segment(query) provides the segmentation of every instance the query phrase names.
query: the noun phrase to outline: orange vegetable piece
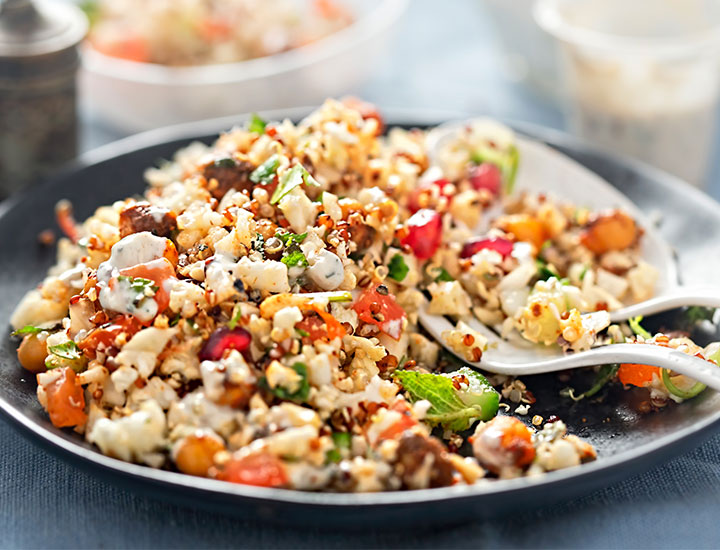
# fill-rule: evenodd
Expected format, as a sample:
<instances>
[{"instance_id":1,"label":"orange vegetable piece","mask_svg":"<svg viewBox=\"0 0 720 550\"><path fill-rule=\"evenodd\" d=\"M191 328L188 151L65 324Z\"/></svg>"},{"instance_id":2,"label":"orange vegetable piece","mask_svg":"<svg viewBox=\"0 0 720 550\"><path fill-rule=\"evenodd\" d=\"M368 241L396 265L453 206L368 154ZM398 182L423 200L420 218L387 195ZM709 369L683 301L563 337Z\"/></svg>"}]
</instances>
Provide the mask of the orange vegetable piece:
<instances>
[{"instance_id":1,"label":"orange vegetable piece","mask_svg":"<svg viewBox=\"0 0 720 550\"><path fill-rule=\"evenodd\" d=\"M625 213L619 210L614 210L593 216L579 238L581 243L595 254L600 255L613 250L623 250L634 244L639 236L639 230L634 220Z\"/></svg>"},{"instance_id":2,"label":"orange vegetable piece","mask_svg":"<svg viewBox=\"0 0 720 550\"><path fill-rule=\"evenodd\" d=\"M540 250L543 244L548 238L546 231L541 221L531 215L525 214L517 214L504 217L501 224L502 229L509 233L512 233L517 241L528 242L534 245L536 250Z\"/></svg>"},{"instance_id":3,"label":"orange vegetable piece","mask_svg":"<svg viewBox=\"0 0 720 550\"><path fill-rule=\"evenodd\" d=\"M197 432L186 437L177 452L175 459L176 465L181 472L192 475L206 477L210 468L214 463L214 457L216 453L225 449L224 444L215 437L201 432Z\"/></svg>"},{"instance_id":4,"label":"orange vegetable piece","mask_svg":"<svg viewBox=\"0 0 720 550\"><path fill-rule=\"evenodd\" d=\"M51 384L45 387L47 398L47 409L52 424L56 427L71 427L84 424L87 420L87 415L84 410L85 406L84 391L82 387L76 380L75 372L69 367L61 368L60 377Z\"/></svg>"},{"instance_id":5,"label":"orange vegetable piece","mask_svg":"<svg viewBox=\"0 0 720 550\"><path fill-rule=\"evenodd\" d=\"M401 418L381 432L378 437L378 442L388 439L396 439L407 430L417 425L418 421L414 417L407 402L403 400L397 400L390 409L395 411L401 413Z\"/></svg>"},{"instance_id":6,"label":"orange vegetable piece","mask_svg":"<svg viewBox=\"0 0 720 550\"><path fill-rule=\"evenodd\" d=\"M327 329L327 335L330 340L337 338L342 338L345 334L345 330L341 323L321 307L314 304L313 309L323 320L325 322Z\"/></svg>"},{"instance_id":7,"label":"orange vegetable piece","mask_svg":"<svg viewBox=\"0 0 720 550\"><path fill-rule=\"evenodd\" d=\"M158 288L154 297L158 305L159 314L169 306L169 293L163 284L169 279L175 277L175 270L172 263L166 258L160 258L149 262L136 265L132 267L120 270L120 275L135 278L142 278L152 280Z\"/></svg>"},{"instance_id":8,"label":"orange vegetable piece","mask_svg":"<svg viewBox=\"0 0 720 550\"><path fill-rule=\"evenodd\" d=\"M642 387L652 382L653 375L661 376L660 368L655 366L638 364L621 364L617 373L618 378L622 384Z\"/></svg>"},{"instance_id":9,"label":"orange vegetable piece","mask_svg":"<svg viewBox=\"0 0 720 550\"><path fill-rule=\"evenodd\" d=\"M285 468L280 459L267 452L259 452L239 458L234 458L227 462L221 470L216 475L217 479L241 484L265 487L279 487L287 484L288 478Z\"/></svg>"}]
</instances>

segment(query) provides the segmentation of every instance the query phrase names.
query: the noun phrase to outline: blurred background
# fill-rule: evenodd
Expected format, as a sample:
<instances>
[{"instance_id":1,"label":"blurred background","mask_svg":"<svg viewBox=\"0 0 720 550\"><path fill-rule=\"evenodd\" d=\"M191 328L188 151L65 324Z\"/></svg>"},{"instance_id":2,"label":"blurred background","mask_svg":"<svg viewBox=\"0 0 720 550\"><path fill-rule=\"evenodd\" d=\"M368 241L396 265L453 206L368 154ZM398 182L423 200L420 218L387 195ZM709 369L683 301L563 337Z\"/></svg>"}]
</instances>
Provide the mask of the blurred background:
<instances>
[{"instance_id":1,"label":"blurred background","mask_svg":"<svg viewBox=\"0 0 720 550\"><path fill-rule=\"evenodd\" d=\"M6 196L51 173L72 156L133 133L175 123L277 108L319 104L325 97L352 94L386 109L431 111L441 118L481 114L565 130L598 147L635 157L672 173L720 198L720 167L716 124L720 77L720 0L456 0L441 3L430 0L131 0L50 1L4 0L0 9L0 194Z\"/></svg>"}]
</instances>

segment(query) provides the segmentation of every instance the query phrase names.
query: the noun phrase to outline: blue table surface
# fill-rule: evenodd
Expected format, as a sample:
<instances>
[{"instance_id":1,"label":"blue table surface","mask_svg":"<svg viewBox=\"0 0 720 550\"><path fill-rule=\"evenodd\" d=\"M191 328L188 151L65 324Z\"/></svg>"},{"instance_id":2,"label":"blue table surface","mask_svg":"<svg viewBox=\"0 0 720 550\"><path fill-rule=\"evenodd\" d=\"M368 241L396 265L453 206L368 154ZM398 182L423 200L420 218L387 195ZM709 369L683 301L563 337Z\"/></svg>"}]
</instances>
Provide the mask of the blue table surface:
<instances>
[{"instance_id":1,"label":"blue table surface","mask_svg":"<svg viewBox=\"0 0 720 550\"><path fill-rule=\"evenodd\" d=\"M106 548L265 547L291 548L372 547L463 548L467 547L714 548L720 546L717 512L720 508L720 434L684 455L647 472L572 501L544 509L520 512L506 517L426 532L420 531L374 532L370 526L359 534L338 530L288 529L229 518L142 497L99 480L37 448L0 419L0 547ZM562 114L556 106L528 89L504 79L501 60L496 51L497 34L478 0L456 0L439 5L429 0L414 0L388 55L369 82L355 93L382 106L451 109L528 121L562 129ZM83 121L83 149L88 149L123 136L90 120ZM707 192L720 199L720 163L714 154Z\"/></svg>"}]
</instances>

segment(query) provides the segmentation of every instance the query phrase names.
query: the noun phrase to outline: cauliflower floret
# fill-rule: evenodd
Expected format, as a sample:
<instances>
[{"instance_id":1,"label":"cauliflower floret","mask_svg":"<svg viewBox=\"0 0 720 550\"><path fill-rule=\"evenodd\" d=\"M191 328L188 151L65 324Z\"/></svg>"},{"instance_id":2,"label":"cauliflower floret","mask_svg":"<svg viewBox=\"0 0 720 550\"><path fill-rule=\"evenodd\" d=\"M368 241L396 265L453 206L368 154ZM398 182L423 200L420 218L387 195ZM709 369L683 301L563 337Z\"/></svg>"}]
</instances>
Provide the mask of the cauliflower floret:
<instances>
[{"instance_id":1,"label":"cauliflower floret","mask_svg":"<svg viewBox=\"0 0 720 550\"><path fill-rule=\"evenodd\" d=\"M173 336L177 333L177 328L172 328L162 329L154 327L149 327L135 334L132 338L123 348L116 358L116 362L121 366L135 367L141 377L146 379L150 377L155 368L159 355Z\"/></svg>"},{"instance_id":2,"label":"cauliflower floret","mask_svg":"<svg viewBox=\"0 0 720 550\"><path fill-rule=\"evenodd\" d=\"M177 280L173 285L170 295L169 307L173 312L178 313L185 318L190 318L197 314L199 310L208 305L205 296L205 292L200 286L184 280Z\"/></svg>"},{"instance_id":3,"label":"cauliflower floret","mask_svg":"<svg viewBox=\"0 0 720 550\"><path fill-rule=\"evenodd\" d=\"M165 442L166 424L166 419L161 407L154 400L149 400L142 403L137 411L128 416L113 420L106 418L99 418L94 424L87 436L88 441L97 445L104 454L116 457L126 461L154 462L157 457L153 454L160 450Z\"/></svg>"},{"instance_id":4,"label":"cauliflower floret","mask_svg":"<svg viewBox=\"0 0 720 550\"><path fill-rule=\"evenodd\" d=\"M432 299L428 307L428 313L440 315L457 315L464 316L470 313L471 302L470 298L458 281L448 281L446 282L436 282L428 286L428 291L432 294Z\"/></svg>"},{"instance_id":5,"label":"cauliflower floret","mask_svg":"<svg viewBox=\"0 0 720 550\"><path fill-rule=\"evenodd\" d=\"M294 232L299 234L305 232L307 228L314 225L317 214L317 204L312 202L299 187L295 187L293 190L280 200L278 205L289 223Z\"/></svg>"},{"instance_id":6,"label":"cauliflower floret","mask_svg":"<svg viewBox=\"0 0 720 550\"><path fill-rule=\"evenodd\" d=\"M246 287L251 289L264 290L275 293L286 292L290 291L287 266L280 262L268 260L261 262L253 262L247 257L243 257L235 266L234 271L236 277L240 278Z\"/></svg>"}]
</instances>

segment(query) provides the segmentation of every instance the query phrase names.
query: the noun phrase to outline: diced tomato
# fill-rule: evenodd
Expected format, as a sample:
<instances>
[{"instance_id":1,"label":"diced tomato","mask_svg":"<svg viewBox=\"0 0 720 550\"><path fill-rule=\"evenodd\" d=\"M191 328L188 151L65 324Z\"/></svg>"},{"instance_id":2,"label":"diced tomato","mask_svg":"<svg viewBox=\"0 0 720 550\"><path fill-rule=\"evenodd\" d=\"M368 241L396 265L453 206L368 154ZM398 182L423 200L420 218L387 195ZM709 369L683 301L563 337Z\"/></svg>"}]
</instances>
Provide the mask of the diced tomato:
<instances>
[{"instance_id":1,"label":"diced tomato","mask_svg":"<svg viewBox=\"0 0 720 550\"><path fill-rule=\"evenodd\" d=\"M401 241L402 244L410 247L417 258L421 260L427 260L433 256L442 242L442 219L439 213L430 209L421 209L408 219L406 224L407 234Z\"/></svg>"},{"instance_id":2,"label":"diced tomato","mask_svg":"<svg viewBox=\"0 0 720 550\"><path fill-rule=\"evenodd\" d=\"M242 353L248 349L251 343L251 336L249 332L239 326L232 329L225 327L220 327L213 332L205 343L199 354L199 358L202 360L218 361L222 358L226 350L236 350Z\"/></svg>"},{"instance_id":3,"label":"diced tomato","mask_svg":"<svg viewBox=\"0 0 720 550\"><path fill-rule=\"evenodd\" d=\"M76 380L76 373L69 367L63 367L61 371L59 378L45 388L47 399L47 409L52 424L56 427L71 427L84 424L88 418L84 410L85 406L84 391L82 387Z\"/></svg>"},{"instance_id":4,"label":"diced tomato","mask_svg":"<svg viewBox=\"0 0 720 550\"><path fill-rule=\"evenodd\" d=\"M499 195L502 187L502 176L500 171L497 166L491 163L485 162L473 167L470 171L470 183L475 190L480 190L484 189L489 191L495 196Z\"/></svg>"},{"instance_id":5,"label":"diced tomato","mask_svg":"<svg viewBox=\"0 0 720 550\"><path fill-rule=\"evenodd\" d=\"M621 364L618 370L617 375L620 382L625 385L630 385L642 387L652 382L654 374L659 378L661 375L660 368L655 366L638 364Z\"/></svg>"},{"instance_id":6,"label":"diced tomato","mask_svg":"<svg viewBox=\"0 0 720 550\"><path fill-rule=\"evenodd\" d=\"M399 340L401 334L406 313L396 302L394 296L389 293L384 285L375 284L366 288L358 300L353 306L360 320L376 325L383 332L394 339ZM385 290L378 291L379 286L383 286Z\"/></svg>"},{"instance_id":7,"label":"diced tomato","mask_svg":"<svg viewBox=\"0 0 720 550\"><path fill-rule=\"evenodd\" d=\"M137 62L147 62L150 58L149 48L145 39L139 36L127 36L122 39L104 42L97 40L93 41L92 45L96 50L105 55Z\"/></svg>"},{"instance_id":8,"label":"diced tomato","mask_svg":"<svg viewBox=\"0 0 720 550\"><path fill-rule=\"evenodd\" d=\"M236 459L230 459L217 474L217 479L241 484L265 487L279 487L287 484L288 478L285 468L280 459L268 452L259 452Z\"/></svg>"},{"instance_id":9,"label":"diced tomato","mask_svg":"<svg viewBox=\"0 0 720 550\"><path fill-rule=\"evenodd\" d=\"M418 422L413 415L407 402L403 400L398 400L389 409L401 413L400 418L394 423L380 433L377 440L377 442L388 439L396 439L407 430L417 425Z\"/></svg>"},{"instance_id":10,"label":"diced tomato","mask_svg":"<svg viewBox=\"0 0 720 550\"><path fill-rule=\"evenodd\" d=\"M299 322L295 325L296 329L306 332L310 340L313 341L327 337L327 333L323 319L317 315L311 314L304 317L302 321Z\"/></svg>"},{"instance_id":11,"label":"diced tomato","mask_svg":"<svg viewBox=\"0 0 720 550\"><path fill-rule=\"evenodd\" d=\"M199 22L199 27L200 33L204 40L208 42L212 42L225 40L231 37L233 29L228 22L217 17L208 17Z\"/></svg>"},{"instance_id":12,"label":"diced tomato","mask_svg":"<svg viewBox=\"0 0 720 550\"><path fill-rule=\"evenodd\" d=\"M169 306L169 293L164 284L167 280L175 277L175 270L171 262L166 258L161 258L120 270L120 275L135 278L142 278L152 280L158 288L155 294L154 298L158 305L158 313L162 312Z\"/></svg>"},{"instance_id":13,"label":"diced tomato","mask_svg":"<svg viewBox=\"0 0 720 550\"><path fill-rule=\"evenodd\" d=\"M84 354L91 358L95 358L97 349L101 344L107 348L112 347L117 337L122 333L126 333L128 339L142 328L141 324L134 316L127 315L117 317L108 323L90 331L86 337L77 344Z\"/></svg>"},{"instance_id":14,"label":"diced tomato","mask_svg":"<svg viewBox=\"0 0 720 550\"><path fill-rule=\"evenodd\" d=\"M498 237L491 237L489 238L474 238L465 243L461 251L460 256L462 258L467 258L471 257L483 249L488 249L496 251L504 257L509 256L513 250L513 242L506 239Z\"/></svg>"}]
</instances>

